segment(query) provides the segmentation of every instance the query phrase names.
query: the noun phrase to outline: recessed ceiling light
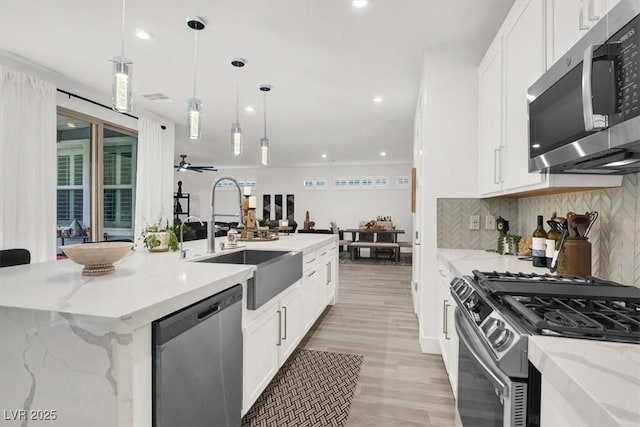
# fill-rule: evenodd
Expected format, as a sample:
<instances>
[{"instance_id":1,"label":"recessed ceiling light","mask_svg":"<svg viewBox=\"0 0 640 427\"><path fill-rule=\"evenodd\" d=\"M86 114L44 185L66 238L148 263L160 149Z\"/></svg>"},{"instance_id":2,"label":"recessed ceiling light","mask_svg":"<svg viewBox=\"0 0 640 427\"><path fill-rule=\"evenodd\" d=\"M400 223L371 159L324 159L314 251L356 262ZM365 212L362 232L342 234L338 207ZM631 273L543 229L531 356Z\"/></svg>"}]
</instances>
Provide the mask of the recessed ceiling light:
<instances>
[{"instance_id":1,"label":"recessed ceiling light","mask_svg":"<svg viewBox=\"0 0 640 427\"><path fill-rule=\"evenodd\" d=\"M323 158L327 158L327 154L322 154L321 157Z\"/></svg>"},{"instance_id":2,"label":"recessed ceiling light","mask_svg":"<svg viewBox=\"0 0 640 427\"><path fill-rule=\"evenodd\" d=\"M74 123L70 122L68 122L67 125L67 127L72 128L76 128L76 125Z\"/></svg>"},{"instance_id":3,"label":"recessed ceiling light","mask_svg":"<svg viewBox=\"0 0 640 427\"><path fill-rule=\"evenodd\" d=\"M352 3L355 8L362 8L368 5L368 0L353 0L353 2Z\"/></svg>"},{"instance_id":4,"label":"recessed ceiling light","mask_svg":"<svg viewBox=\"0 0 640 427\"><path fill-rule=\"evenodd\" d=\"M253 106L246 106L245 108L245 112L254 112L255 110Z\"/></svg>"},{"instance_id":5,"label":"recessed ceiling light","mask_svg":"<svg viewBox=\"0 0 640 427\"><path fill-rule=\"evenodd\" d=\"M380 103L384 100L383 99L381 96L377 96L373 98L373 101L376 103Z\"/></svg>"},{"instance_id":6,"label":"recessed ceiling light","mask_svg":"<svg viewBox=\"0 0 640 427\"><path fill-rule=\"evenodd\" d=\"M386 157L387 153L383 151L383 152L380 153L380 155L384 157L385 155Z\"/></svg>"},{"instance_id":7,"label":"recessed ceiling light","mask_svg":"<svg viewBox=\"0 0 640 427\"><path fill-rule=\"evenodd\" d=\"M148 31L142 29L138 29L137 31L136 29L135 35L140 39L145 40L149 40L153 38L153 34Z\"/></svg>"}]
</instances>

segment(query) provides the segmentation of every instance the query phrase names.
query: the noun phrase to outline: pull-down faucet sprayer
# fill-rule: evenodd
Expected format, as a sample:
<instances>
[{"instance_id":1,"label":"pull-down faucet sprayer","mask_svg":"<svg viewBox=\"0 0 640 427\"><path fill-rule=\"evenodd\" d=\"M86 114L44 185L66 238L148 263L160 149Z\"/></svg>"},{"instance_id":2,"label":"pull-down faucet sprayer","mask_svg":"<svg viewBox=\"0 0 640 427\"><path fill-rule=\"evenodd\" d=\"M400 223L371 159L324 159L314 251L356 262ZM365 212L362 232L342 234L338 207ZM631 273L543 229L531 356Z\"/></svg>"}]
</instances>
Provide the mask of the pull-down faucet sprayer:
<instances>
[{"instance_id":1,"label":"pull-down faucet sprayer","mask_svg":"<svg viewBox=\"0 0 640 427\"><path fill-rule=\"evenodd\" d=\"M239 217L238 223L243 226L242 193L242 191L238 183L234 178L228 177L220 177L213 185L211 196L211 218L207 229L208 245L208 253L215 253L215 219L216 215L220 216L235 217ZM215 213L215 194L218 184L225 180L229 180L234 184L238 191L239 210L238 214L224 213Z\"/></svg>"}]
</instances>

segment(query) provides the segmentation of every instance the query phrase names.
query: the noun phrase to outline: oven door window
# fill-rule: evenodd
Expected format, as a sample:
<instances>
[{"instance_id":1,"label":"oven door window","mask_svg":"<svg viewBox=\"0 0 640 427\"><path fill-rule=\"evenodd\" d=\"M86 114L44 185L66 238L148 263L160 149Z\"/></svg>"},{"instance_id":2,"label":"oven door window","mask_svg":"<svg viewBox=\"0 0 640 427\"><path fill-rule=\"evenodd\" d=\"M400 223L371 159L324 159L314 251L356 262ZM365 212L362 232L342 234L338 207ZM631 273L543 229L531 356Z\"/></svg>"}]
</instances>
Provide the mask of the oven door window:
<instances>
[{"instance_id":1,"label":"oven door window","mask_svg":"<svg viewBox=\"0 0 640 427\"><path fill-rule=\"evenodd\" d=\"M461 339L459 345L458 399L457 403L460 416L464 426L487 426L504 427L504 407L494 385L488 378L485 370L474 357L465 343Z\"/></svg>"}]
</instances>

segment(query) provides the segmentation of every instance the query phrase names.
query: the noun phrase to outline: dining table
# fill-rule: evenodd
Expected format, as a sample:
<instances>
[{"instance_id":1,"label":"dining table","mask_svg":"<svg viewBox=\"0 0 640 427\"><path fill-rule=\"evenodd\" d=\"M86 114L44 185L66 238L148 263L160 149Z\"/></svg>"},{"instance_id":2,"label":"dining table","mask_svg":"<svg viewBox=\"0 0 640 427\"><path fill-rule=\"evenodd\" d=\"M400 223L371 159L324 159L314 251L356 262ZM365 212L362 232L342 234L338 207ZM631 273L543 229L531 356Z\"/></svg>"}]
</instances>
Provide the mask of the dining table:
<instances>
[{"instance_id":1,"label":"dining table","mask_svg":"<svg viewBox=\"0 0 640 427\"><path fill-rule=\"evenodd\" d=\"M374 241L378 241L379 235L392 235L392 243L397 243L398 235L406 232L400 229L391 229L383 230L360 228L356 229L347 229L343 231L346 233L351 233L352 237L352 241L357 241L356 237L359 237L359 233L374 233Z\"/></svg>"}]
</instances>

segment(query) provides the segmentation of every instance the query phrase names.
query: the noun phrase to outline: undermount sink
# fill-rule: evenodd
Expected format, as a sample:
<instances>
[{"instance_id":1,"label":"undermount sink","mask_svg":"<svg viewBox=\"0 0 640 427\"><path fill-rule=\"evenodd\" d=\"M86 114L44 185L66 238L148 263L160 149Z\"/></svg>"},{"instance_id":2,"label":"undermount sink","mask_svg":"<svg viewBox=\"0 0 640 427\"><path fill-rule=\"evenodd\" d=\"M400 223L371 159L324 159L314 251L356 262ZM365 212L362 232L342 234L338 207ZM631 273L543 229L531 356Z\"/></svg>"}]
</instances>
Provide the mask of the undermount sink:
<instances>
[{"instance_id":1,"label":"undermount sink","mask_svg":"<svg viewBox=\"0 0 640 427\"><path fill-rule=\"evenodd\" d=\"M247 281L247 309L255 310L296 282L302 277L303 267L303 258L301 252L254 250L243 250L235 252L213 256L195 261L197 262L214 263L255 265L257 268L252 278Z\"/></svg>"}]
</instances>

